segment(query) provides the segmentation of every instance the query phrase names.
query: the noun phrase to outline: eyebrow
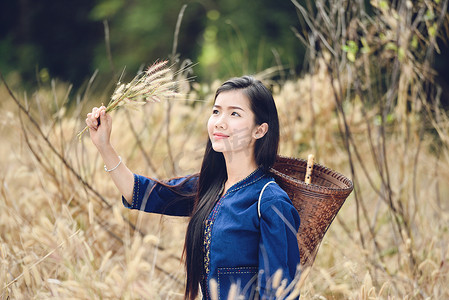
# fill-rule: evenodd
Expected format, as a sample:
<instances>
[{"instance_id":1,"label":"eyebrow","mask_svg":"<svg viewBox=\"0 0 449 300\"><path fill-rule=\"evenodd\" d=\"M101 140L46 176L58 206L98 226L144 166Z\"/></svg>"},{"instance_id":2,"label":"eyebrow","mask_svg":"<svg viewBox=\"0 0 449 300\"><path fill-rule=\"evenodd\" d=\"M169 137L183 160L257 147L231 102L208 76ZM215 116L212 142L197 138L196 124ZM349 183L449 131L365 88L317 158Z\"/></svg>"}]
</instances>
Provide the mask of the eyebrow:
<instances>
[{"instance_id":1,"label":"eyebrow","mask_svg":"<svg viewBox=\"0 0 449 300\"><path fill-rule=\"evenodd\" d=\"M229 106L228 109L236 109L244 111L244 109L238 106ZM214 107L222 109L220 108L223 108L219 105L214 105Z\"/></svg>"}]
</instances>

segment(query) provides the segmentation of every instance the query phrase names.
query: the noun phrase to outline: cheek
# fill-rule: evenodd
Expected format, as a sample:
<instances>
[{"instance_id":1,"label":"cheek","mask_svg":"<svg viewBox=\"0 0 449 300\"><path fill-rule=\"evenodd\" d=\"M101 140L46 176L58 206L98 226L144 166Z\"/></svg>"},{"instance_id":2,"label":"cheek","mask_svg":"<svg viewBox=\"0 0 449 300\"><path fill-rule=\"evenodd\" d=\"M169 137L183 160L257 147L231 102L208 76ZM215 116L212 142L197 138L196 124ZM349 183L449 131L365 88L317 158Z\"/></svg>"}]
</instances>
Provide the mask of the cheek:
<instances>
[{"instance_id":1,"label":"cheek","mask_svg":"<svg viewBox=\"0 0 449 300\"><path fill-rule=\"evenodd\" d=\"M236 138L237 138L242 141L249 142L253 139L253 133L254 129L252 126L252 124L246 121L242 121L235 124L233 132L234 132Z\"/></svg>"},{"instance_id":2,"label":"cheek","mask_svg":"<svg viewBox=\"0 0 449 300\"><path fill-rule=\"evenodd\" d=\"M212 118L211 116L208 120L207 124L207 128L209 136L211 136L213 133L214 127L212 119Z\"/></svg>"}]
</instances>

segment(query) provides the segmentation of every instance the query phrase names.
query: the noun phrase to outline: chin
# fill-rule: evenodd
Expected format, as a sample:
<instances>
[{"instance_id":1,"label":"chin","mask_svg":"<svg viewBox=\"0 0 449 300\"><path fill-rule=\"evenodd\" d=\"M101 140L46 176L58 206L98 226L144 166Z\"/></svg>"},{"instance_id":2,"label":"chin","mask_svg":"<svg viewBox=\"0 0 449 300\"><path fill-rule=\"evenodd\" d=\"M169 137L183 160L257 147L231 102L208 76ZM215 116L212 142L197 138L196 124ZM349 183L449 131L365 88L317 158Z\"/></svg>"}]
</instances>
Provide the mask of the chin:
<instances>
[{"instance_id":1,"label":"chin","mask_svg":"<svg viewBox=\"0 0 449 300\"><path fill-rule=\"evenodd\" d=\"M213 143L212 144L212 148L215 152L219 152L220 153L224 152L224 147L221 145L217 145Z\"/></svg>"}]
</instances>

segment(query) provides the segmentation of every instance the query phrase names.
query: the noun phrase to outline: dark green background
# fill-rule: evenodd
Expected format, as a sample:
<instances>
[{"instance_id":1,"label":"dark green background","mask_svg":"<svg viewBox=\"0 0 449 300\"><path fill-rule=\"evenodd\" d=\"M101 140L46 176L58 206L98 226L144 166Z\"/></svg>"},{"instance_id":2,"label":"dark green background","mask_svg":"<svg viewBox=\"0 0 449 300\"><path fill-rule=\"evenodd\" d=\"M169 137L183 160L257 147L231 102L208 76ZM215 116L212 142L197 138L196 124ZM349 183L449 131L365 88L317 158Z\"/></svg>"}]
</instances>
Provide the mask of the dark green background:
<instances>
[{"instance_id":1,"label":"dark green background","mask_svg":"<svg viewBox=\"0 0 449 300\"><path fill-rule=\"evenodd\" d=\"M188 59L199 64L193 68L198 81L202 82L257 72L280 63L286 68L287 74L298 74L303 65L305 51L300 41L294 36L291 27L302 30L294 4L286 0L221 0L217 1L137 0L132 1L118 0L38 0L24 0L10 1L2 0L0 6L0 69L5 75L15 72L19 74L24 86L33 86L38 79L55 78L74 83L76 88L85 82L97 68L100 75L97 80L111 81L114 75L106 54L103 20L107 20L109 25L112 54L115 73L119 73L126 66L127 74L134 74L141 66L150 64L157 59L167 59L171 53L177 18L183 4L187 4L179 35L178 52L181 60ZM440 74L437 78L444 89L449 88L447 74L448 63L447 45L440 43L442 54L436 56L435 67ZM277 53L280 60L274 59Z\"/></svg>"},{"instance_id":2,"label":"dark green background","mask_svg":"<svg viewBox=\"0 0 449 300\"><path fill-rule=\"evenodd\" d=\"M35 81L36 73L43 69L48 70L50 77L55 77L78 84L84 81L97 69L102 73L112 72L106 55L103 20L108 20L113 61L118 72L126 66L128 72L135 72L142 64L147 65L158 59L168 58L171 52L177 18L183 4L187 4L179 35L178 51L181 60L187 58L199 63L195 68L196 75L205 80L257 72L276 64L273 50L278 53L283 65L292 70L298 69L301 65L304 55L303 47L291 31L292 26L298 27L299 23L293 4L288 1L251 0L203 1L179 1L173 0L151 1L98 0L58 1L42 0L38 1L21 0L17 1L3 1L1 5L0 36L0 67L3 72L19 71L24 80Z\"/></svg>"}]
</instances>

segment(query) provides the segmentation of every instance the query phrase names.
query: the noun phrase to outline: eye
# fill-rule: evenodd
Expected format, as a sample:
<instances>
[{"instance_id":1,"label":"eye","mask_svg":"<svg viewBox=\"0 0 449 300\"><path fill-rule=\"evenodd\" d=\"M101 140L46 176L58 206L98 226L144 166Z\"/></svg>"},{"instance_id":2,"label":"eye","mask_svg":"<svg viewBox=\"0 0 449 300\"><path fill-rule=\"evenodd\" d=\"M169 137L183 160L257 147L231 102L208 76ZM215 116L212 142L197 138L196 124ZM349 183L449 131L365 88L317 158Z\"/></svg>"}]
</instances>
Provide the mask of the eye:
<instances>
[{"instance_id":1,"label":"eye","mask_svg":"<svg viewBox=\"0 0 449 300\"><path fill-rule=\"evenodd\" d=\"M232 112L232 114L230 115L240 117L241 115L240 114L236 112Z\"/></svg>"},{"instance_id":2,"label":"eye","mask_svg":"<svg viewBox=\"0 0 449 300\"><path fill-rule=\"evenodd\" d=\"M213 109L212 114L218 114L219 112L217 109Z\"/></svg>"}]
</instances>

